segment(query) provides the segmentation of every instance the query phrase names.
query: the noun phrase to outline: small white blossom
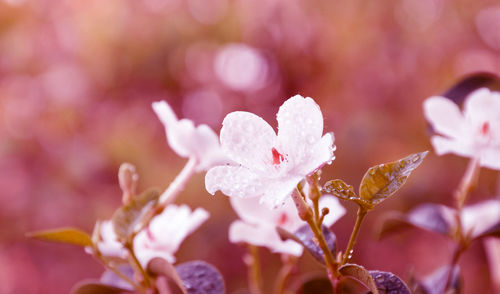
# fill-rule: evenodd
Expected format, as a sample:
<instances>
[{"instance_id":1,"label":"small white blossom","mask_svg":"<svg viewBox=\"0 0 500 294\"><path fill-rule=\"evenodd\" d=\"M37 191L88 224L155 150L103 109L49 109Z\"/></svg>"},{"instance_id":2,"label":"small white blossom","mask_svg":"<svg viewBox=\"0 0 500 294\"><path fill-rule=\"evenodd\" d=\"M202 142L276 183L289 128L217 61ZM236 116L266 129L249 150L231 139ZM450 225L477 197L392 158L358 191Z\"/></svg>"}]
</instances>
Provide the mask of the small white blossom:
<instances>
[{"instance_id":1,"label":"small white blossom","mask_svg":"<svg viewBox=\"0 0 500 294\"><path fill-rule=\"evenodd\" d=\"M252 113L239 111L228 114L224 119L220 137L222 148L225 154L238 165L231 165L214 167L207 172L205 180L206 188L209 193L213 194L218 190L231 197L258 197L269 206L275 206L282 203L291 193L299 181L333 159L334 142L333 133L323 134L323 117L320 109L313 99L296 95L283 103L277 114L278 128L277 135L271 126L260 117Z\"/></svg>"},{"instance_id":2,"label":"small white blossom","mask_svg":"<svg viewBox=\"0 0 500 294\"><path fill-rule=\"evenodd\" d=\"M111 257L115 257L126 258L126 250L123 246L119 241L114 229L112 221L108 220L106 221L102 221L99 226L100 230L100 239L97 244L98 249L102 255Z\"/></svg>"},{"instance_id":3,"label":"small white blossom","mask_svg":"<svg viewBox=\"0 0 500 294\"><path fill-rule=\"evenodd\" d=\"M440 155L448 153L453 153L461 156L478 158L481 166L488 167L494 169L500 169L500 93L491 91L485 88L482 88L471 93L465 100L463 114L455 103L444 97L432 97L427 99L424 103L424 112L427 119L432 125L437 133L441 134L432 137L432 143L437 154Z\"/></svg>"},{"instance_id":4,"label":"small white blossom","mask_svg":"<svg viewBox=\"0 0 500 294\"><path fill-rule=\"evenodd\" d=\"M488 200L466 206L462 209L461 216L463 234L469 234L473 238L477 237L485 232L497 224L500 224L500 200L495 199L491 200ZM450 227L454 227L456 222L456 210L446 206L440 205L441 214Z\"/></svg>"},{"instance_id":5,"label":"small white blossom","mask_svg":"<svg viewBox=\"0 0 500 294\"><path fill-rule=\"evenodd\" d=\"M265 206L260 204L257 198L244 198L234 197L230 199L233 208L239 216L241 220L237 220L232 223L229 230L229 240L234 243L244 242L258 246L264 246L275 252L299 256L302 254L303 248L301 245L291 240L282 241L275 228L280 227L290 232L294 232L306 223L300 219L293 201L290 197L286 199L284 205L274 209L270 209ZM324 219L323 224L329 227L341 217L345 214L345 210L334 196L325 195L320 200L320 209L324 207L329 208L330 212Z\"/></svg>"},{"instance_id":6,"label":"small white blossom","mask_svg":"<svg viewBox=\"0 0 500 294\"><path fill-rule=\"evenodd\" d=\"M162 123L164 124L169 145L179 156L189 158L196 158L198 162L196 169L197 172L207 170L214 165L221 164L228 162L225 156L223 155L217 135L209 126L202 124L196 127L192 121L188 119L183 119L179 120L167 102L161 101L152 103L153 109Z\"/></svg>"},{"instance_id":7,"label":"small white blossom","mask_svg":"<svg viewBox=\"0 0 500 294\"><path fill-rule=\"evenodd\" d=\"M209 218L209 213L202 208L198 208L193 211L186 205L168 205L161 214L152 219L148 227L139 233L134 240L134 251L137 257L143 266L146 266L149 261L156 257L161 257L172 263L176 261L174 255L178 249L183 240Z\"/></svg>"},{"instance_id":8,"label":"small white blossom","mask_svg":"<svg viewBox=\"0 0 500 294\"><path fill-rule=\"evenodd\" d=\"M465 233L469 233L469 231L474 238L491 228L495 225L500 223L500 200L488 200L476 204L464 207L462 211L462 223L463 229Z\"/></svg>"}]
</instances>

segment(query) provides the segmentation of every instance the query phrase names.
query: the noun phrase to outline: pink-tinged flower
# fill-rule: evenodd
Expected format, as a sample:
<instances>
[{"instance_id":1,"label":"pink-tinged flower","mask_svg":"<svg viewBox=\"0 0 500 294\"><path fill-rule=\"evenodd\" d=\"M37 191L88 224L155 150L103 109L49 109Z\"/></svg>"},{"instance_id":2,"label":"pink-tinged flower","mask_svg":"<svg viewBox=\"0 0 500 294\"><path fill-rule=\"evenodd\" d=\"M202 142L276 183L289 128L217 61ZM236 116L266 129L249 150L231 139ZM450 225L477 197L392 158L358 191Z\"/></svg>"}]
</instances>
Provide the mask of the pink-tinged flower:
<instances>
[{"instance_id":1,"label":"pink-tinged flower","mask_svg":"<svg viewBox=\"0 0 500 294\"><path fill-rule=\"evenodd\" d=\"M473 205L467 206L462 210L462 223L463 229L466 234L470 232L472 237L476 237L480 235L500 222L500 200L488 200Z\"/></svg>"},{"instance_id":2,"label":"pink-tinged flower","mask_svg":"<svg viewBox=\"0 0 500 294\"><path fill-rule=\"evenodd\" d=\"M196 158L198 163L195 168L197 172L207 170L214 165L227 163L228 161L222 152L217 135L209 126L202 124L196 127L192 121L188 119L183 119L179 120L167 102L161 101L152 103L153 109L162 123L164 124L169 145L179 156L189 158Z\"/></svg>"},{"instance_id":3,"label":"pink-tinged flower","mask_svg":"<svg viewBox=\"0 0 500 294\"><path fill-rule=\"evenodd\" d=\"M209 170L206 175L205 182L207 191L213 195L218 189L230 197L260 197L261 202L265 203L269 206L275 206L284 202L296 186L298 182L328 162L334 159L333 133L329 133L323 136L323 117L320 109L313 99L296 95L283 103L277 114L278 128L277 135L271 126L260 117L252 113L239 111L228 114L224 119L220 137L222 148L225 154L238 165L217 166Z\"/></svg>"},{"instance_id":4,"label":"pink-tinged flower","mask_svg":"<svg viewBox=\"0 0 500 294\"><path fill-rule=\"evenodd\" d=\"M491 280L494 286L496 291L495 293L500 293L500 239L494 238L486 238L484 241L484 245L490 269L490 274Z\"/></svg>"},{"instance_id":5,"label":"pink-tinged flower","mask_svg":"<svg viewBox=\"0 0 500 294\"><path fill-rule=\"evenodd\" d=\"M500 93L491 91L485 88L482 88L471 93L465 100L463 114L455 103L444 97L432 97L427 99L424 103L424 112L427 119L433 126L436 132L440 134L432 137L432 143L437 154L440 155L448 153L453 153L461 156L477 158L481 166L483 166L495 169L500 169Z\"/></svg>"},{"instance_id":6,"label":"pink-tinged flower","mask_svg":"<svg viewBox=\"0 0 500 294\"><path fill-rule=\"evenodd\" d=\"M126 250L119 241L114 229L112 221L102 221L99 226L100 230L100 240L97 244L98 249L102 255L110 257L115 257L126 258Z\"/></svg>"},{"instance_id":7,"label":"pink-tinged flower","mask_svg":"<svg viewBox=\"0 0 500 294\"><path fill-rule=\"evenodd\" d=\"M282 207L271 209L261 204L257 198L244 198L234 197L230 199L233 208L241 219L232 223L229 230L229 240L234 243L244 242L258 246L264 246L275 252L299 256L302 254L303 248L301 245L291 240L282 241L275 228L280 227L288 231L293 232L306 223L298 217L296 208L292 199L288 197ZM345 214L345 209L340 205L339 200L332 196L326 195L320 199L320 209L327 206L331 212L325 216L323 224L326 226L330 226Z\"/></svg>"},{"instance_id":8,"label":"pink-tinged flower","mask_svg":"<svg viewBox=\"0 0 500 294\"><path fill-rule=\"evenodd\" d=\"M170 262L175 262L174 254L178 249L183 240L191 233L195 230L204 222L208 219L209 213L202 208L198 208L193 211L186 205L168 205L161 214L153 218L149 226L139 233L134 240L134 251L142 265L146 266L151 259L157 257L163 258Z\"/></svg>"}]
</instances>

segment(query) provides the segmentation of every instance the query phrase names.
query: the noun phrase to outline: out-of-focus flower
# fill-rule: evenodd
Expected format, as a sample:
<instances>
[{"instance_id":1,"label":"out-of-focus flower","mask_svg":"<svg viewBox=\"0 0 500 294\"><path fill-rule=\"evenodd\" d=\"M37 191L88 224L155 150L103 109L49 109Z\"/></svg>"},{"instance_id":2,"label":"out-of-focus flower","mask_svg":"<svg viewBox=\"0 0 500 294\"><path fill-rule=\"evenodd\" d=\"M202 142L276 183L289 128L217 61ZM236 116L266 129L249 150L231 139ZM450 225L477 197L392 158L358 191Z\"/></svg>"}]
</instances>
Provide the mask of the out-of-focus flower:
<instances>
[{"instance_id":1,"label":"out-of-focus flower","mask_svg":"<svg viewBox=\"0 0 500 294\"><path fill-rule=\"evenodd\" d=\"M470 232L472 237L476 237L491 228L496 224L500 223L500 200L489 200L465 207L462 212L462 223L463 229L466 234Z\"/></svg>"},{"instance_id":2,"label":"out-of-focus flower","mask_svg":"<svg viewBox=\"0 0 500 294\"><path fill-rule=\"evenodd\" d=\"M268 75L268 66L267 62L259 51L245 44L229 44L222 48L217 54L214 65L215 72L220 80L228 87L234 90L243 91L259 90L267 81Z\"/></svg>"},{"instance_id":3,"label":"out-of-focus flower","mask_svg":"<svg viewBox=\"0 0 500 294\"><path fill-rule=\"evenodd\" d=\"M186 205L168 205L162 213L154 218L149 225L149 226L139 233L134 240L134 251L142 265L146 266L149 261L157 256L165 259L170 262L175 262L174 254L178 249L183 240L191 233L195 230L204 222L208 219L209 213L202 208L198 208L193 211Z\"/></svg>"},{"instance_id":4,"label":"out-of-focus flower","mask_svg":"<svg viewBox=\"0 0 500 294\"><path fill-rule=\"evenodd\" d=\"M284 205L278 208L272 209L260 204L257 198L242 198L234 197L230 200L233 208L239 216L241 220L237 220L232 223L229 230L229 240L234 243L240 242L244 242L258 246L264 246L275 252L298 256L302 255L303 247L297 243L291 240L282 241L275 228L280 227L288 231L294 232L302 225L306 223L299 218L293 200L290 198L286 199ZM319 204L321 208L327 207L330 212L325 216L323 225L330 226L345 214L345 209L340 204L338 200L332 196L326 195L321 198Z\"/></svg>"},{"instance_id":5,"label":"out-of-focus flower","mask_svg":"<svg viewBox=\"0 0 500 294\"><path fill-rule=\"evenodd\" d=\"M328 162L334 159L333 133L329 133L323 136L323 117L320 109L313 99L296 95L283 103L277 114L278 126L278 136L269 124L255 114L239 111L228 114L224 119L220 137L222 148L229 158L239 165L216 166L207 172L205 180L206 188L209 193L213 194L218 190L231 197L260 197L261 203L265 203L269 206L275 206L284 202L296 186L298 182Z\"/></svg>"},{"instance_id":6,"label":"out-of-focus flower","mask_svg":"<svg viewBox=\"0 0 500 294\"><path fill-rule=\"evenodd\" d=\"M200 171L207 170L214 165L226 163L228 161L222 152L217 135L210 127L204 124L195 127L193 121L186 119L179 120L169 105L164 101L159 102L154 102L152 106L160 121L164 124L169 145L179 156L189 158L193 157L197 159L198 163L196 167L196 171Z\"/></svg>"},{"instance_id":7,"label":"out-of-focus flower","mask_svg":"<svg viewBox=\"0 0 500 294\"><path fill-rule=\"evenodd\" d=\"M100 240L97 245L99 250L102 255L110 257L115 257L126 258L126 250L123 246L118 240L117 236L114 230L113 225L111 221L104 221L100 223Z\"/></svg>"},{"instance_id":8,"label":"out-of-focus flower","mask_svg":"<svg viewBox=\"0 0 500 294\"><path fill-rule=\"evenodd\" d=\"M497 292L500 292L500 239L494 238L488 238L484 241L484 245L490 269L490 274L492 282Z\"/></svg>"},{"instance_id":9,"label":"out-of-focus flower","mask_svg":"<svg viewBox=\"0 0 500 294\"><path fill-rule=\"evenodd\" d=\"M432 137L432 143L437 154L440 155L448 153L453 153L461 156L478 158L480 165L495 169L500 169L500 93L496 92L492 92L486 88L482 88L471 93L466 99L464 103L464 110L463 114L455 103L444 97L432 97L427 99L424 103L424 112L427 119L433 126L436 132L442 134Z\"/></svg>"}]
</instances>

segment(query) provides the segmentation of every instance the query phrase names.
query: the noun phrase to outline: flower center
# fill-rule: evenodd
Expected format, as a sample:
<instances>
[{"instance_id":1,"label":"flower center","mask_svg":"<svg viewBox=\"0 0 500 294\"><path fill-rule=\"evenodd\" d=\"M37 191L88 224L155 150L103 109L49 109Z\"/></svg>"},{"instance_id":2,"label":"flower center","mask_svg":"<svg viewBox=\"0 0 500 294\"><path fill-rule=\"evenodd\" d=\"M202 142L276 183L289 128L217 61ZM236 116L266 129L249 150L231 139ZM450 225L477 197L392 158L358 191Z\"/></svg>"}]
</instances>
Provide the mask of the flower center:
<instances>
[{"instance_id":1,"label":"flower center","mask_svg":"<svg viewBox=\"0 0 500 294\"><path fill-rule=\"evenodd\" d=\"M282 162L284 161L285 157L280 153L273 147L272 150L273 164L278 165Z\"/></svg>"},{"instance_id":2,"label":"flower center","mask_svg":"<svg viewBox=\"0 0 500 294\"><path fill-rule=\"evenodd\" d=\"M278 225L282 226L282 225L286 224L287 220L288 222L288 217L286 213L283 212L283 214L282 212L278 221Z\"/></svg>"},{"instance_id":3,"label":"flower center","mask_svg":"<svg viewBox=\"0 0 500 294\"><path fill-rule=\"evenodd\" d=\"M489 134L490 130L490 127L489 122L484 122L481 127L481 131L480 129L481 134L485 136Z\"/></svg>"}]
</instances>

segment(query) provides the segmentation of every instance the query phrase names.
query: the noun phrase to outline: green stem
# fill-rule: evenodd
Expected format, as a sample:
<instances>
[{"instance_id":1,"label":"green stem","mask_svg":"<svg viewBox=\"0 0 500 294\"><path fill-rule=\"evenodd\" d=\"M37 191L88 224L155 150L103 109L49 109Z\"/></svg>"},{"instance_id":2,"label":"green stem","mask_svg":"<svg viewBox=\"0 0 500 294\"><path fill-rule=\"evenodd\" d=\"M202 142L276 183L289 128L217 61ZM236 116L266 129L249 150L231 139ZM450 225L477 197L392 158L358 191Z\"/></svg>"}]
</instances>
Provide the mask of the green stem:
<instances>
[{"instance_id":1,"label":"green stem","mask_svg":"<svg viewBox=\"0 0 500 294\"><path fill-rule=\"evenodd\" d=\"M152 284L148 274L147 274L145 270L138 259L133 249L133 245L130 243L126 243L124 247L128 250L131 261L133 265L139 273L143 276L144 280L144 283L147 288L150 288Z\"/></svg>"},{"instance_id":2,"label":"green stem","mask_svg":"<svg viewBox=\"0 0 500 294\"><path fill-rule=\"evenodd\" d=\"M447 279L446 286L444 290L446 292L451 285L452 281L454 268L458 263L460 256L466 249L470 241L469 235L467 236L468 232L464 232L462 221L462 210L469 194L477 183L480 171L479 158L471 158L471 159L457 189L454 193L456 204L455 219L456 225L455 238L457 245L450 263L450 268Z\"/></svg>"},{"instance_id":3,"label":"green stem","mask_svg":"<svg viewBox=\"0 0 500 294\"><path fill-rule=\"evenodd\" d=\"M275 289L274 293L277 294L281 294L285 293L286 284L294 268L297 261L297 258L294 256L283 254L281 258L283 263L275 283Z\"/></svg>"},{"instance_id":4,"label":"green stem","mask_svg":"<svg viewBox=\"0 0 500 294\"><path fill-rule=\"evenodd\" d=\"M327 273L331 283L334 288L336 287L338 278L341 275L338 271L338 264L335 260L327 244L320 226L316 221L314 214L312 210L303 197L303 193L301 185L299 184L292 194L292 198L296 205L299 216L302 220L306 221L311 229L315 237L318 242L319 247L321 248L327 269Z\"/></svg>"},{"instance_id":5,"label":"green stem","mask_svg":"<svg viewBox=\"0 0 500 294\"><path fill-rule=\"evenodd\" d=\"M353 230L351 234L350 239L345 252L344 255L342 263L343 264L347 263L348 261L351 257L355 243L357 239L362 222L368 211L364 208L360 206L357 213L357 217Z\"/></svg>"},{"instance_id":6,"label":"green stem","mask_svg":"<svg viewBox=\"0 0 500 294\"><path fill-rule=\"evenodd\" d=\"M248 244L248 249L249 253L248 260L246 260L247 265L249 269L248 276L249 292L252 294L262 294L262 285L261 272L259 255L259 251L257 246L252 245Z\"/></svg>"}]
</instances>

